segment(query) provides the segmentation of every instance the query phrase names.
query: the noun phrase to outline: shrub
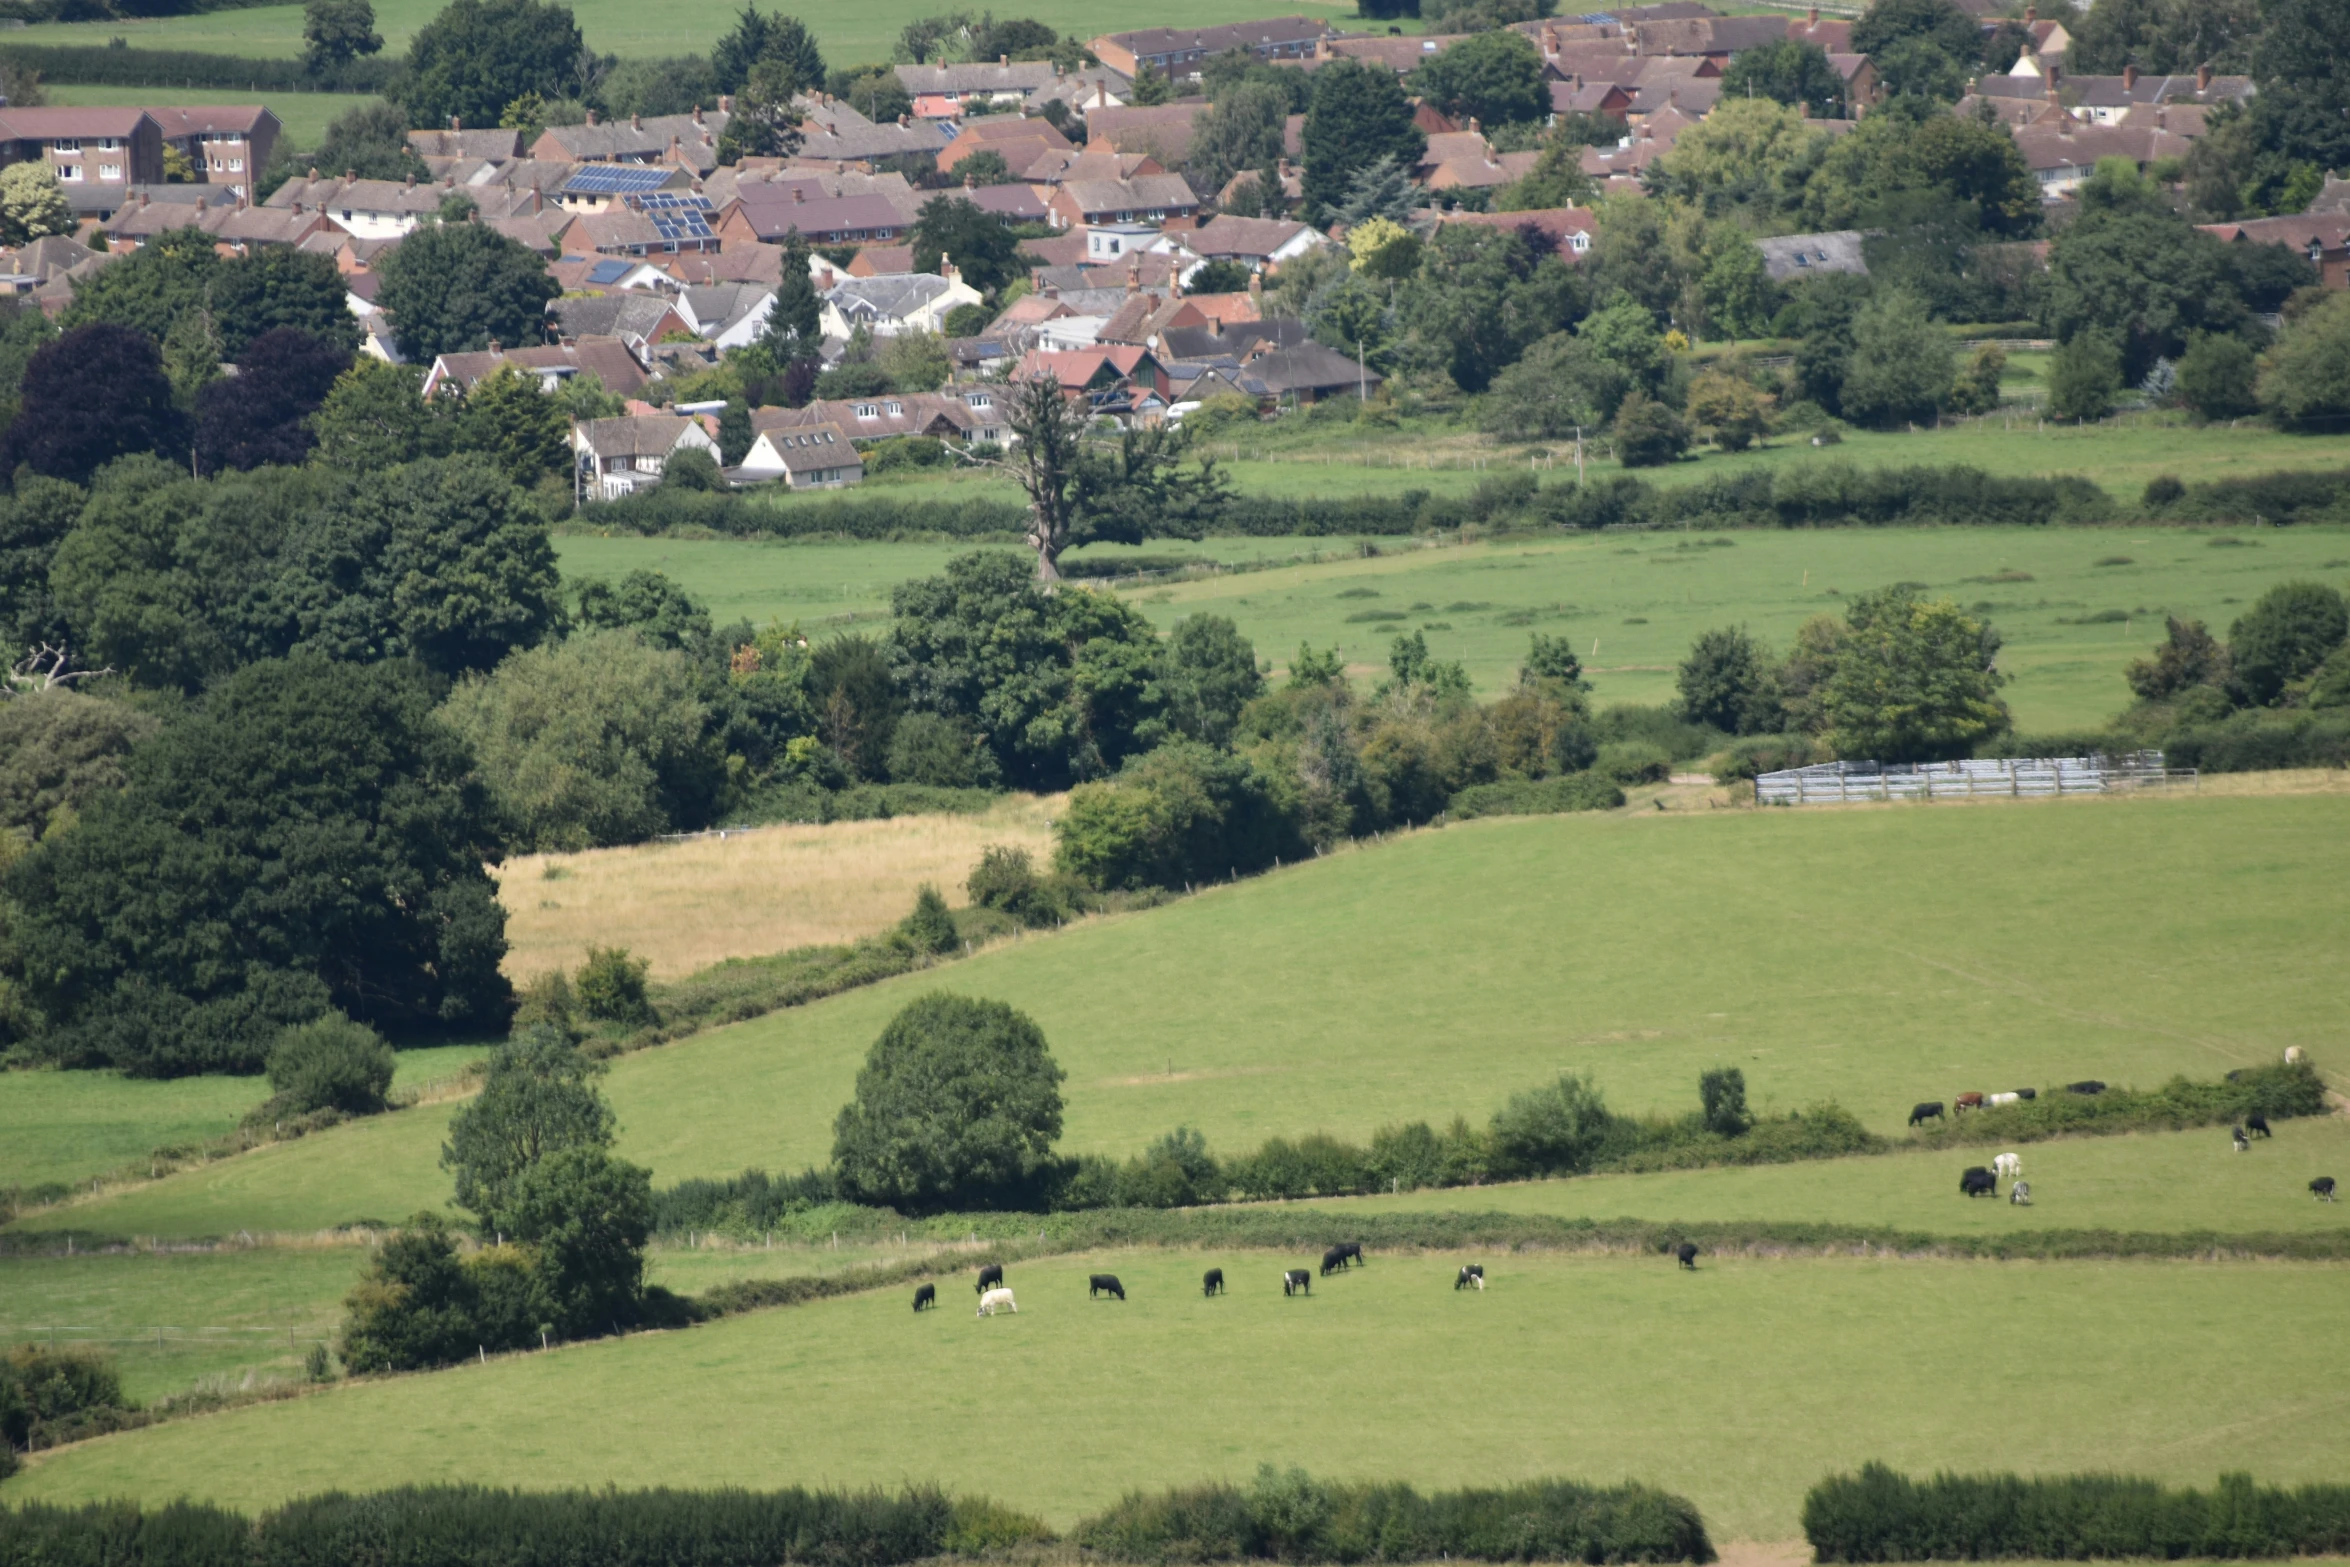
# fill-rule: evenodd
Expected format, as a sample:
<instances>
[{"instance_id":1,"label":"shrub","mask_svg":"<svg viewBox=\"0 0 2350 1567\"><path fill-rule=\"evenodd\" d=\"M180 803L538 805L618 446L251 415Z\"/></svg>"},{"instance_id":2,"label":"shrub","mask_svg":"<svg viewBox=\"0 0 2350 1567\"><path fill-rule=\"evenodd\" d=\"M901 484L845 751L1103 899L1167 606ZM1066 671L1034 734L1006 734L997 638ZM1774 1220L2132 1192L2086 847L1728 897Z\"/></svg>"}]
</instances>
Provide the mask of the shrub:
<instances>
[{"instance_id":1,"label":"shrub","mask_svg":"<svg viewBox=\"0 0 2350 1567\"><path fill-rule=\"evenodd\" d=\"M1753 1123L1747 1108L1745 1080L1741 1068L1717 1068L1704 1071L1700 1080L1701 1116L1706 1130L1725 1137L1736 1137L1748 1131Z\"/></svg>"},{"instance_id":2,"label":"shrub","mask_svg":"<svg viewBox=\"0 0 2350 1567\"><path fill-rule=\"evenodd\" d=\"M2287 426L2337 434L2350 410L2350 306L2338 292L2298 318L2265 357L2257 384L2261 401Z\"/></svg>"},{"instance_id":3,"label":"shrub","mask_svg":"<svg viewBox=\"0 0 2350 1567\"><path fill-rule=\"evenodd\" d=\"M1620 785L1633 785L1665 782L1671 774L1672 759L1662 748L1644 741L1632 741L1601 746L1592 768L1593 772Z\"/></svg>"},{"instance_id":4,"label":"shrub","mask_svg":"<svg viewBox=\"0 0 2350 1567\"><path fill-rule=\"evenodd\" d=\"M1192 741L1174 741L1129 762L1115 781L1079 785L1055 827L1057 867L1100 889L1175 888L1256 871L1304 852L1302 826L1291 806L1251 761Z\"/></svg>"},{"instance_id":5,"label":"shrub","mask_svg":"<svg viewBox=\"0 0 2350 1567\"><path fill-rule=\"evenodd\" d=\"M579 1021L579 1005L569 978L558 968L537 974L522 987L511 1027L516 1038L536 1030L547 1030L569 1044L577 1045L586 1034Z\"/></svg>"},{"instance_id":6,"label":"shrub","mask_svg":"<svg viewBox=\"0 0 2350 1567\"><path fill-rule=\"evenodd\" d=\"M1663 466L1681 459L1691 445L1687 423L1671 408L1636 391L1626 398L1615 420L1615 442L1618 459L1627 468Z\"/></svg>"},{"instance_id":7,"label":"shrub","mask_svg":"<svg viewBox=\"0 0 2350 1567\"><path fill-rule=\"evenodd\" d=\"M1562 814L1576 811L1617 809L1625 803L1624 792L1612 779L1594 770L1541 779L1508 779L1458 790L1447 804L1447 814L1462 821L1487 816Z\"/></svg>"},{"instance_id":8,"label":"shrub","mask_svg":"<svg viewBox=\"0 0 2350 1567\"><path fill-rule=\"evenodd\" d=\"M2350 607L2338 591L2318 582L2289 582L2270 589L2230 627L2228 652L2233 671L2256 703L2274 704L2288 685L2313 673L2332 651L2350 637Z\"/></svg>"},{"instance_id":9,"label":"shrub","mask_svg":"<svg viewBox=\"0 0 2350 1567\"><path fill-rule=\"evenodd\" d=\"M931 956L947 955L958 950L961 943L951 912L937 887L925 882L920 886L914 907L897 928L897 932L920 954Z\"/></svg>"},{"instance_id":10,"label":"shrub","mask_svg":"<svg viewBox=\"0 0 2350 1567\"><path fill-rule=\"evenodd\" d=\"M674 453L664 462L661 482L682 490L707 492L720 489L724 482L717 460L711 453L699 448L690 448Z\"/></svg>"},{"instance_id":11,"label":"shrub","mask_svg":"<svg viewBox=\"0 0 2350 1567\"><path fill-rule=\"evenodd\" d=\"M893 730L886 764L892 781L936 788L1000 788L1002 775L992 754L961 721L925 711L902 715Z\"/></svg>"},{"instance_id":12,"label":"shrub","mask_svg":"<svg viewBox=\"0 0 2350 1567\"><path fill-rule=\"evenodd\" d=\"M1502 1172L1535 1175L1586 1172L1617 1135L1618 1123L1589 1077L1562 1073L1554 1085L1514 1095L1492 1120L1492 1145L1497 1168Z\"/></svg>"},{"instance_id":13,"label":"shrub","mask_svg":"<svg viewBox=\"0 0 2350 1567\"><path fill-rule=\"evenodd\" d=\"M1738 740L1725 750L1714 772L1716 783L1727 784L1751 780L1764 773L1804 767L1824 759L1815 740L1803 734L1749 736Z\"/></svg>"},{"instance_id":14,"label":"shrub","mask_svg":"<svg viewBox=\"0 0 2350 1567\"><path fill-rule=\"evenodd\" d=\"M633 958L625 948L590 947L576 986L580 1002L589 1018L635 1027L655 1021L647 990L649 960Z\"/></svg>"},{"instance_id":15,"label":"shrub","mask_svg":"<svg viewBox=\"0 0 2350 1567\"><path fill-rule=\"evenodd\" d=\"M989 845L967 880L966 888L975 906L999 910L1032 927L1050 927L1068 918L1068 909L1050 882L1038 874L1026 849L1003 845Z\"/></svg>"},{"instance_id":16,"label":"shrub","mask_svg":"<svg viewBox=\"0 0 2350 1567\"><path fill-rule=\"evenodd\" d=\"M291 1026L280 1033L269 1054L266 1069L273 1093L273 1110L288 1117L331 1108L354 1116L381 1112L397 1066L392 1048L373 1030L333 1012L312 1022Z\"/></svg>"},{"instance_id":17,"label":"shrub","mask_svg":"<svg viewBox=\"0 0 2350 1567\"><path fill-rule=\"evenodd\" d=\"M2258 356L2239 336L2196 334L2177 364L2175 388L2178 401L2200 420L2234 419L2258 412L2257 386Z\"/></svg>"},{"instance_id":18,"label":"shrub","mask_svg":"<svg viewBox=\"0 0 2350 1567\"><path fill-rule=\"evenodd\" d=\"M551 1029L534 1029L501 1045L488 1059L481 1093L451 1116L449 1138L441 1152L441 1166L455 1171L455 1201L496 1228L519 1180L537 1161L571 1147L607 1148L613 1139L613 1115L593 1082L606 1068L583 1057Z\"/></svg>"},{"instance_id":19,"label":"shrub","mask_svg":"<svg viewBox=\"0 0 2350 1567\"><path fill-rule=\"evenodd\" d=\"M37 1345L19 1345L0 1355L0 1453L13 1461L13 1452L41 1448L101 1433L134 1408L125 1397L111 1360L80 1350L59 1351Z\"/></svg>"},{"instance_id":20,"label":"shrub","mask_svg":"<svg viewBox=\"0 0 2350 1567\"><path fill-rule=\"evenodd\" d=\"M2054 418L2071 423L2105 418L2122 386L2122 361L2119 347L2105 334L2089 330L2060 346L2052 357L2048 374L2048 411Z\"/></svg>"}]
</instances>

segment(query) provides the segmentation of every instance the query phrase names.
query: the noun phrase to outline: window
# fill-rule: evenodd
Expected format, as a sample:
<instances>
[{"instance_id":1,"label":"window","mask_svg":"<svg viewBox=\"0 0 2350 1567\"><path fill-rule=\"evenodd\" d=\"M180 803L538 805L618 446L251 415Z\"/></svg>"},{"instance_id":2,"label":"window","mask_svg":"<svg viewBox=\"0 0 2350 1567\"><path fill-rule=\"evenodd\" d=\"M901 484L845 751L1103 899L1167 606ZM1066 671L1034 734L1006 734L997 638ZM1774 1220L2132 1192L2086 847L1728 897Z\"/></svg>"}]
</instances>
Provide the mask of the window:
<instances>
[{"instance_id":1,"label":"window","mask_svg":"<svg viewBox=\"0 0 2350 1567\"><path fill-rule=\"evenodd\" d=\"M870 419L878 416L879 410L876 405L868 403L855 405L853 410L854 416L860 419Z\"/></svg>"},{"instance_id":2,"label":"window","mask_svg":"<svg viewBox=\"0 0 2350 1567\"><path fill-rule=\"evenodd\" d=\"M100 168L100 179L108 181L118 181L122 179L122 166L118 163L101 163Z\"/></svg>"},{"instance_id":3,"label":"window","mask_svg":"<svg viewBox=\"0 0 2350 1567\"><path fill-rule=\"evenodd\" d=\"M83 179L81 165L77 164L59 165L57 172L60 182L77 182Z\"/></svg>"},{"instance_id":4,"label":"window","mask_svg":"<svg viewBox=\"0 0 2350 1567\"><path fill-rule=\"evenodd\" d=\"M63 139L52 142L51 150L56 153L77 153L82 150L79 139Z\"/></svg>"},{"instance_id":5,"label":"window","mask_svg":"<svg viewBox=\"0 0 2350 1567\"><path fill-rule=\"evenodd\" d=\"M903 404L896 401L890 401L885 406L887 413L893 416L903 413Z\"/></svg>"},{"instance_id":6,"label":"window","mask_svg":"<svg viewBox=\"0 0 2350 1567\"><path fill-rule=\"evenodd\" d=\"M990 394L982 392L972 394L969 399L970 406L976 409L992 408L992 398Z\"/></svg>"},{"instance_id":7,"label":"window","mask_svg":"<svg viewBox=\"0 0 2350 1567\"><path fill-rule=\"evenodd\" d=\"M113 151L120 150L122 144L119 139L111 137L100 138L99 145L99 151Z\"/></svg>"},{"instance_id":8,"label":"window","mask_svg":"<svg viewBox=\"0 0 2350 1567\"><path fill-rule=\"evenodd\" d=\"M245 166L243 158L233 157L228 160L228 171L234 173L244 172Z\"/></svg>"}]
</instances>

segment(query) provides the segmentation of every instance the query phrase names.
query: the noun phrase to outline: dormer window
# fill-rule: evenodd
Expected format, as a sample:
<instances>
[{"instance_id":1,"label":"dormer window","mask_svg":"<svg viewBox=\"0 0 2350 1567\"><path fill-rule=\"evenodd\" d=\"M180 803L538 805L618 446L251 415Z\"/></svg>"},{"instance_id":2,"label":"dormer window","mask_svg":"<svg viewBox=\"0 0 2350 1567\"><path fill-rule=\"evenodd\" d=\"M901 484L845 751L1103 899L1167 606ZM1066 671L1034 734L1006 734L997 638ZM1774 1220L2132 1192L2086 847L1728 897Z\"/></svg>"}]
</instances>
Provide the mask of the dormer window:
<instances>
[{"instance_id":1,"label":"dormer window","mask_svg":"<svg viewBox=\"0 0 2350 1567\"><path fill-rule=\"evenodd\" d=\"M853 411L856 418L863 419L878 418L879 410L876 404L865 403L856 405Z\"/></svg>"},{"instance_id":2,"label":"dormer window","mask_svg":"<svg viewBox=\"0 0 2350 1567\"><path fill-rule=\"evenodd\" d=\"M890 401L885 405L887 413L893 416L903 413L903 405L896 401Z\"/></svg>"}]
</instances>

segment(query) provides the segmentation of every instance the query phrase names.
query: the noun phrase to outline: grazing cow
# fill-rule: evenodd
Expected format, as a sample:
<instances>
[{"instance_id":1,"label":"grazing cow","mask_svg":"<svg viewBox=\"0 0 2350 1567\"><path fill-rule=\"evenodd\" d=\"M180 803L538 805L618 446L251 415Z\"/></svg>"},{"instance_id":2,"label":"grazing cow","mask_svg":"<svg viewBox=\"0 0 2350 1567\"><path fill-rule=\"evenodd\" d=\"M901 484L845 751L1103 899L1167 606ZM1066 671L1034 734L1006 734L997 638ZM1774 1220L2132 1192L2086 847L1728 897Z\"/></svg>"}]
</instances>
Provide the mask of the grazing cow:
<instances>
[{"instance_id":1,"label":"grazing cow","mask_svg":"<svg viewBox=\"0 0 2350 1567\"><path fill-rule=\"evenodd\" d=\"M1090 1300L1105 1292L1122 1302L1126 1297L1122 1284L1116 1276L1111 1274L1094 1274L1089 1276L1088 1296Z\"/></svg>"},{"instance_id":2,"label":"grazing cow","mask_svg":"<svg viewBox=\"0 0 2350 1567\"><path fill-rule=\"evenodd\" d=\"M2105 1092L2107 1086L2102 1080L2081 1080L2067 1085L2067 1092L2085 1096L2093 1096Z\"/></svg>"},{"instance_id":3,"label":"grazing cow","mask_svg":"<svg viewBox=\"0 0 2350 1567\"><path fill-rule=\"evenodd\" d=\"M1970 1198L1982 1195L1996 1195L1996 1179L1991 1170L1983 1167L1970 1167L1962 1172L1961 1185L1962 1195Z\"/></svg>"},{"instance_id":4,"label":"grazing cow","mask_svg":"<svg viewBox=\"0 0 2350 1567\"><path fill-rule=\"evenodd\" d=\"M1001 1286L1004 1281L1004 1268L999 1262L981 1266L975 1285L975 1292L982 1293L995 1286Z\"/></svg>"},{"instance_id":5,"label":"grazing cow","mask_svg":"<svg viewBox=\"0 0 2350 1567\"><path fill-rule=\"evenodd\" d=\"M2021 1167L2020 1156L2012 1152L2003 1152L1994 1159L1992 1168L1997 1176L2012 1181L2019 1177Z\"/></svg>"},{"instance_id":6,"label":"grazing cow","mask_svg":"<svg viewBox=\"0 0 2350 1567\"><path fill-rule=\"evenodd\" d=\"M1283 1277L1283 1291L1285 1296L1299 1293L1310 1294L1312 1275L1307 1269L1285 1270Z\"/></svg>"},{"instance_id":7,"label":"grazing cow","mask_svg":"<svg viewBox=\"0 0 2350 1567\"><path fill-rule=\"evenodd\" d=\"M1000 1286L986 1291L980 1296L977 1317L992 1317L999 1306L1017 1315L1016 1303L1011 1289Z\"/></svg>"},{"instance_id":8,"label":"grazing cow","mask_svg":"<svg viewBox=\"0 0 2350 1567\"><path fill-rule=\"evenodd\" d=\"M2239 1125L2231 1129L2232 1148L2234 1152L2240 1153L2248 1151L2250 1144L2244 1127Z\"/></svg>"},{"instance_id":9,"label":"grazing cow","mask_svg":"<svg viewBox=\"0 0 2350 1567\"><path fill-rule=\"evenodd\" d=\"M2243 1069L2235 1069L2224 1074L2224 1080L2232 1083L2240 1081L2245 1074Z\"/></svg>"},{"instance_id":10,"label":"grazing cow","mask_svg":"<svg viewBox=\"0 0 2350 1567\"><path fill-rule=\"evenodd\" d=\"M2002 1107L2018 1103L2021 1099L2020 1093L2012 1092L1991 1093L1983 1098L1983 1104L1988 1107Z\"/></svg>"},{"instance_id":11,"label":"grazing cow","mask_svg":"<svg viewBox=\"0 0 2350 1567\"><path fill-rule=\"evenodd\" d=\"M1463 1265L1458 1271L1455 1283L1455 1289L1472 1288L1482 1291L1486 1286L1481 1265Z\"/></svg>"},{"instance_id":12,"label":"grazing cow","mask_svg":"<svg viewBox=\"0 0 2350 1567\"><path fill-rule=\"evenodd\" d=\"M1910 1127L1915 1128L1927 1120L1943 1121L1945 1117L1945 1108L1942 1102L1923 1102L1914 1106L1910 1114L1908 1123Z\"/></svg>"},{"instance_id":13,"label":"grazing cow","mask_svg":"<svg viewBox=\"0 0 2350 1567\"><path fill-rule=\"evenodd\" d=\"M2036 1101L2038 1091L2034 1088L2026 1087L2015 1091L2018 1097L2025 1101Z\"/></svg>"},{"instance_id":14,"label":"grazing cow","mask_svg":"<svg viewBox=\"0 0 2350 1567\"><path fill-rule=\"evenodd\" d=\"M2323 1176L2312 1180L2307 1188L2320 1200L2328 1202L2335 1202L2336 1180L2331 1176Z\"/></svg>"},{"instance_id":15,"label":"grazing cow","mask_svg":"<svg viewBox=\"0 0 2350 1567\"><path fill-rule=\"evenodd\" d=\"M2018 1180L2013 1184L2010 1194L2010 1204L2021 1206L2031 1206L2031 1190L2029 1182Z\"/></svg>"},{"instance_id":16,"label":"grazing cow","mask_svg":"<svg viewBox=\"0 0 2350 1567\"><path fill-rule=\"evenodd\" d=\"M1694 1243L1684 1241L1675 1248L1675 1254L1682 1269L1695 1271L1695 1259L1698 1254L1698 1249Z\"/></svg>"},{"instance_id":17,"label":"grazing cow","mask_svg":"<svg viewBox=\"0 0 2350 1567\"><path fill-rule=\"evenodd\" d=\"M1320 1268L1321 1275L1325 1276L1344 1267L1345 1263L1345 1255L1342 1247L1334 1247L1327 1250L1322 1257Z\"/></svg>"},{"instance_id":18,"label":"grazing cow","mask_svg":"<svg viewBox=\"0 0 2350 1567\"><path fill-rule=\"evenodd\" d=\"M2285 1048L2283 1059L2286 1065L2299 1064L2305 1058L2301 1047L2296 1045Z\"/></svg>"},{"instance_id":19,"label":"grazing cow","mask_svg":"<svg viewBox=\"0 0 2350 1567\"><path fill-rule=\"evenodd\" d=\"M1225 1283L1223 1271L1220 1267L1207 1270L1203 1277L1203 1296L1213 1296L1225 1292Z\"/></svg>"},{"instance_id":20,"label":"grazing cow","mask_svg":"<svg viewBox=\"0 0 2350 1567\"><path fill-rule=\"evenodd\" d=\"M1982 1092L1970 1091L1955 1095L1954 1107L1957 1112L1963 1112L1970 1109L1979 1110L1984 1107L1985 1097Z\"/></svg>"},{"instance_id":21,"label":"grazing cow","mask_svg":"<svg viewBox=\"0 0 2350 1567\"><path fill-rule=\"evenodd\" d=\"M2245 1123L2245 1128L2250 1134L2262 1137L2274 1137L2263 1113L2256 1112L2249 1115Z\"/></svg>"},{"instance_id":22,"label":"grazing cow","mask_svg":"<svg viewBox=\"0 0 2350 1567\"><path fill-rule=\"evenodd\" d=\"M1362 1245L1355 1242L1347 1242L1339 1245L1336 1249L1348 1265L1365 1263Z\"/></svg>"},{"instance_id":23,"label":"grazing cow","mask_svg":"<svg viewBox=\"0 0 2350 1567\"><path fill-rule=\"evenodd\" d=\"M936 1289L934 1283L924 1283L918 1287L913 1299L913 1310L919 1312L928 1309L934 1309L936 1305Z\"/></svg>"}]
</instances>

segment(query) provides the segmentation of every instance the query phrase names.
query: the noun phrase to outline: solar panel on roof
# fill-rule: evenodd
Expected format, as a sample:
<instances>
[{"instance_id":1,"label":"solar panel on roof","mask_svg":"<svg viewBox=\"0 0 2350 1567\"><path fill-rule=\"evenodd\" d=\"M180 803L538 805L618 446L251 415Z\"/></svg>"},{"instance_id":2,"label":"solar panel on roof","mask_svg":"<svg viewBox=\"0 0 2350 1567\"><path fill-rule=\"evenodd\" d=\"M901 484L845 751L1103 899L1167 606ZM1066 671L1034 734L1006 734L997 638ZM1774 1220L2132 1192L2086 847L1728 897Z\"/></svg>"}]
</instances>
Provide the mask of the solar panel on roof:
<instances>
[{"instance_id":1,"label":"solar panel on roof","mask_svg":"<svg viewBox=\"0 0 2350 1567\"><path fill-rule=\"evenodd\" d=\"M632 204L645 211L668 210L674 209L708 211L712 205L706 196L690 192L654 191L633 199Z\"/></svg>"},{"instance_id":2,"label":"solar panel on roof","mask_svg":"<svg viewBox=\"0 0 2350 1567\"><path fill-rule=\"evenodd\" d=\"M609 164L588 164L576 169L563 184L566 192L589 194L620 194L649 192L657 189L672 176L673 170L660 166Z\"/></svg>"},{"instance_id":3,"label":"solar panel on roof","mask_svg":"<svg viewBox=\"0 0 2350 1567\"><path fill-rule=\"evenodd\" d=\"M631 263L615 260L603 260L592 267L587 275L589 283L606 284L616 282L629 271Z\"/></svg>"}]
</instances>

